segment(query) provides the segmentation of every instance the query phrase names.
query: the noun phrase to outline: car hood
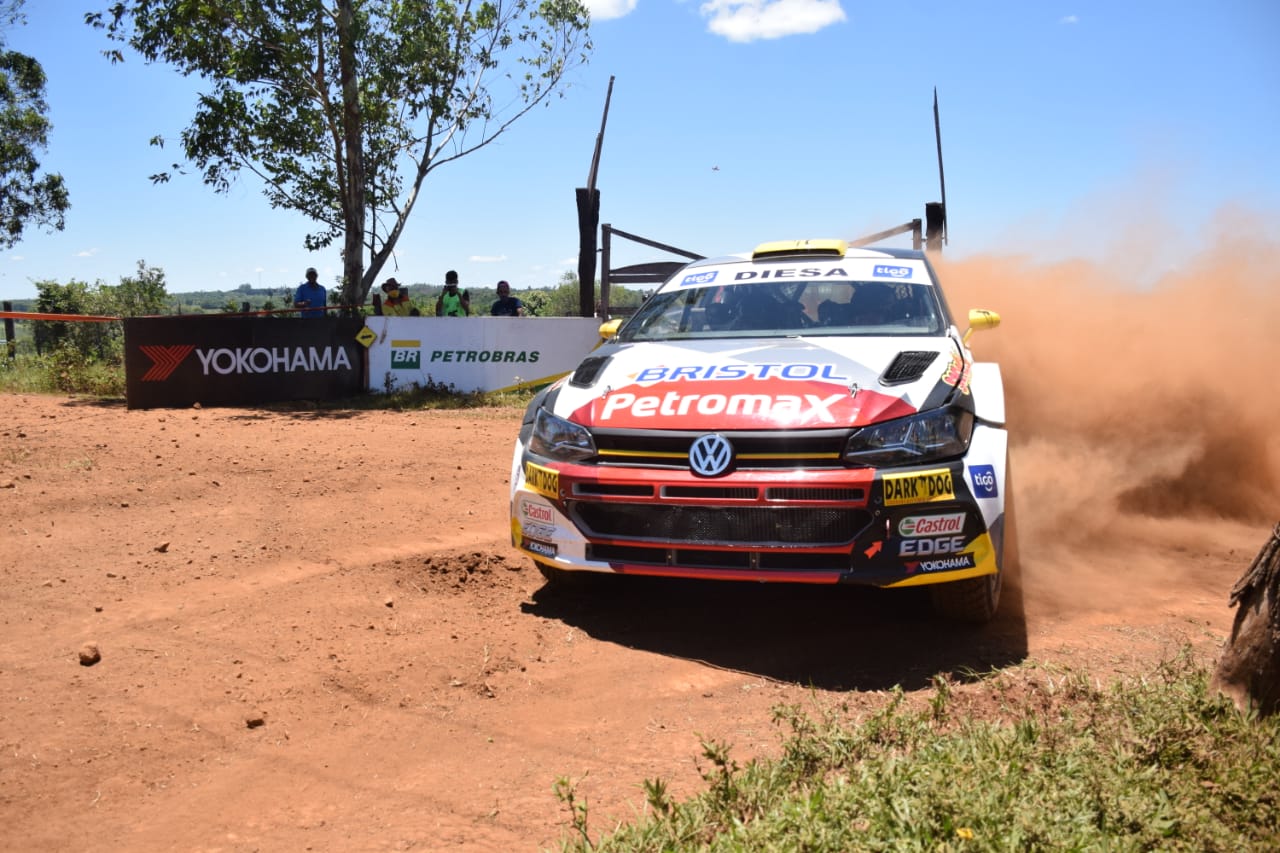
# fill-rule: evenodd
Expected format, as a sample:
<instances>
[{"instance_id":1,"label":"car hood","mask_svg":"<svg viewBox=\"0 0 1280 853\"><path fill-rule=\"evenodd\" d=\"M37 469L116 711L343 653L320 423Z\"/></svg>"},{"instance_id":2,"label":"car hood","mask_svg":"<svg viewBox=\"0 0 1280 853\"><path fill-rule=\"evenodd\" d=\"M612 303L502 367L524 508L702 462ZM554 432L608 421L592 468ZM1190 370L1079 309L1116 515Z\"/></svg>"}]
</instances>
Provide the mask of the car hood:
<instances>
[{"instance_id":1,"label":"car hood","mask_svg":"<svg viewBox=\"0 0 1280 853\"><path fill-rule=\"evenodd\" d=\"M957 392L968 393L969 355L952 336L937 337L829 338L820 337L761 341L734 339L603 345L557 388L552 406L555 413L592 429L744 430L845 428L881 422L941 405Z\"/></svg>"}]
</instances>

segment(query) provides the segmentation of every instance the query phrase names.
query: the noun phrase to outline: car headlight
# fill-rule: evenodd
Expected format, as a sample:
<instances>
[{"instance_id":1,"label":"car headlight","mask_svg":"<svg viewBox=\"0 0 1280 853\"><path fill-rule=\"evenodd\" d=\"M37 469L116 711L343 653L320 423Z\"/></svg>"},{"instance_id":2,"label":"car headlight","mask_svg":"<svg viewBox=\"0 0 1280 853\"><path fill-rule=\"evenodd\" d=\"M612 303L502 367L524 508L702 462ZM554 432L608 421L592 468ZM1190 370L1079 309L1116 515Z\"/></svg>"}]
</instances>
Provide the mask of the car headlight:
<instances>
[{"instance_id":1,"label":"car headlight","mask_svg":"<svg viewBox=\"0 0 1280 853\"><path fill-rule=\"evenodd\" d=\"M597 452L590 432L583 427L551 413L545 409L539 409L529 441L529 451L552 460L570 462L594 456Z\"/></svg>"},{"instance_id":2,"label":"car headlight","mask_svg":"<svg viewBox=\"0 0 1280 853\"><path fill-rule=\"evenodd\" d=\"M862 428L849 437L844 454L845 461L852 465L880 467L927 463L961 455L967 450L972 435L974 418L971 412L956 408L943 408Z\"/></svg>"}]
</instances>

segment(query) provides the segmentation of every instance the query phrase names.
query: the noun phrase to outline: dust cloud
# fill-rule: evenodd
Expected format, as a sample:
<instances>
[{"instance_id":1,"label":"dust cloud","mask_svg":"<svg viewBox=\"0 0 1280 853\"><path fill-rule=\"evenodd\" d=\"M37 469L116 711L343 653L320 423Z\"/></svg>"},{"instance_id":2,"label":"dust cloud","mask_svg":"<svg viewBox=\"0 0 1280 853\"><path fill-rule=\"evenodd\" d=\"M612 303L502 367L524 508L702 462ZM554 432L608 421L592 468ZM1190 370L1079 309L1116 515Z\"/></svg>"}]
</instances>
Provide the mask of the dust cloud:
<instances>
[{"instance_id":1,"label":"dust cloud","mask_svg":"<svg viewBox=\"0 0 1280 853\"><path fill-rule=\"evenodd\" d=\"M1029 597L1050 608L1092 606L1119 596L1157 601L1162 591L1203 573L1210 558L1238 560L1242 572L1280 516L1280 247L1256 235L1244 221L1224 227L1207 248L1190 255L1180 246L1181 263L1136 282L1115 272L1127 265L1081 260L1045 263L1028 256L941 258L936 265L958 319L971 308L991 308L1003 317L998 330L977 333L969 340L977 359L999 361L1006 385L1013 492L1016 496L1023 571Z\"/></svg>"}]
</instances>

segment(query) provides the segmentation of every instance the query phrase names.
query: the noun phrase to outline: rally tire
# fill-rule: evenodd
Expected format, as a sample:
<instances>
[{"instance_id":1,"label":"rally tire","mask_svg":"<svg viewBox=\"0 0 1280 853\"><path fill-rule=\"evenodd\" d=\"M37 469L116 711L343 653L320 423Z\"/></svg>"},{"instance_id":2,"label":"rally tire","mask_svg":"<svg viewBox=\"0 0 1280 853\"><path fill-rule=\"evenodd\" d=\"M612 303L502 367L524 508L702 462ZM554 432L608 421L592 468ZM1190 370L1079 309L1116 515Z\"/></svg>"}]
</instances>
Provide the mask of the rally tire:
<instances>
[{"instance_id":1,"label":"rally tire","mask_svg":"<svg viewBox=\"0 0 1280 853\"><path fill-rule=\"evenodd\" d=\"M939 616L956 621L979 624L989 622L995 615L998 609L1002 584L1002 574L998 572L973 578L930 586L931 602L934 610Z\"/></svg>"},{"instance_id":2,"label":"rally tire","mask_svg":"<svg viewBox=\"0 0 1280 853\"><path fill-rule=\"evenodd\" d=\"M590 583L594 576L593 572L568 571L539 561L535 561L536 566L550 587L579 587Z\"/></svg>"}]
</instances>

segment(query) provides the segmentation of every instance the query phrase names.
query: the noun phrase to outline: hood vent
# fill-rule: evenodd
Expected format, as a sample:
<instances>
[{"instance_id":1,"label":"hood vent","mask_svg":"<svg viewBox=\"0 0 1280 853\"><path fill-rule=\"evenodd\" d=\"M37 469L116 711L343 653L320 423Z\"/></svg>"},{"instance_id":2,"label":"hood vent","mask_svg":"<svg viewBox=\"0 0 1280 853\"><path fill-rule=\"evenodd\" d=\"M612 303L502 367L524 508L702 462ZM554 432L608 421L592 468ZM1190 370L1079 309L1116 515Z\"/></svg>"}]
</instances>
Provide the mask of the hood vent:
<instances>
[{"instance_id":1,"label":"hood vent","mask_svg":"<svg viewBox=\"0 0 1280 853\"><path fill-rule=\"evenodd\" d=\"M592 386L609 360L610 356L592 356L584 359L579 365L570 379L570 384L576 387L584 388Z\"/></svg>"},{"instance_id":2,"label":"hood vent","mask_svg":"<svg viewBox=\"0 0 1280 853\"><path fill-rule=\"evenodd\" d=\"M934 351L904 351L899 353L881 376L879 381L883 385L895 385L913 382L921 378L926 370L937 357L938 353Z\"/></svg>"}]
</instances>

